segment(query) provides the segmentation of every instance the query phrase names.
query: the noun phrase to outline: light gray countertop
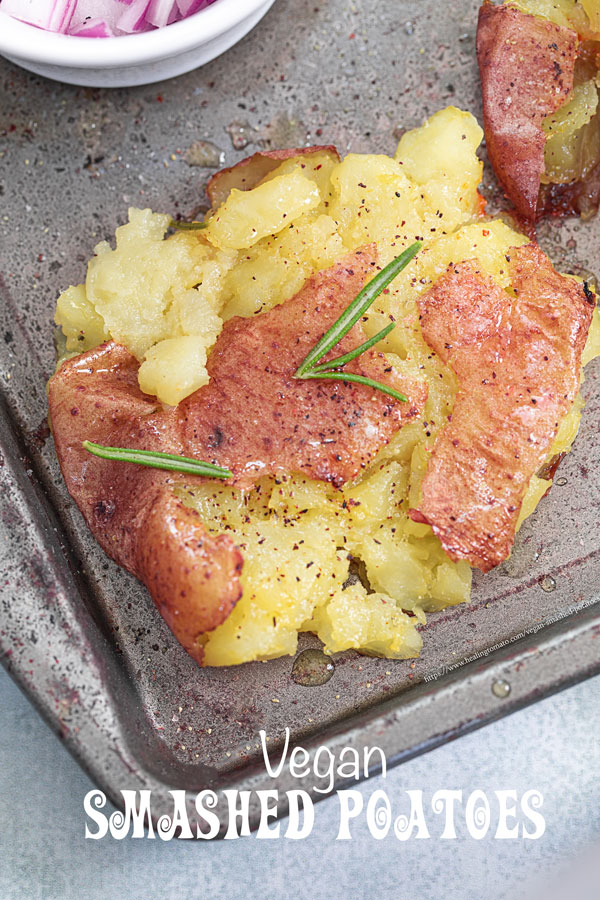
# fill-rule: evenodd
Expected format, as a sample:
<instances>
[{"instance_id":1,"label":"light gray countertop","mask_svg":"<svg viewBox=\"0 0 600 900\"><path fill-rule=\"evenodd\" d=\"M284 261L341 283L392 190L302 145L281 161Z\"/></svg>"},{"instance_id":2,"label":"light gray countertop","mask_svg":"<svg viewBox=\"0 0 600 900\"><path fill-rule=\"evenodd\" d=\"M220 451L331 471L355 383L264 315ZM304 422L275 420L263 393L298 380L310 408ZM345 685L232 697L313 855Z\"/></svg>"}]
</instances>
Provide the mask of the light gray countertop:
<instances>
[{"instance_id":1,"label":"light gray countertop","mask_svg":"<svg viewBox=\"0 0 600 900\"><path fill-rule=\"evenodd\" d=\"M83 798L93 785L5 673L0 671L0 897L4 900L109 900L123 896L133 900L186 900L201 897L253 900L286 897L303 900L327 897L337 900L474 900L536 896L533 885L539 876L548 877L600 839L600 743L600 675L388 772L387 778L375 777L359 786L365 800L378 788L385 790L394 806L407 790L422 790L428 799L435 789L483 790L491 798L495 790L516 789L519 795L532 788L542 792L546 832L539 840L496 840L492 833L476 842L457 826L457 840L440 840L439 827L429 840L400 842L392 835L381 841L373 839L362 820L349 842L336 841L339 813L335 796L315 806L315 825L309 837L303 841L242 839L224 842L163 842L159 840L85 840ZM579 900L585 896L570 888L563 900ZM590 887L589 899L599 896Z\"/></svg>"}]
</instances>

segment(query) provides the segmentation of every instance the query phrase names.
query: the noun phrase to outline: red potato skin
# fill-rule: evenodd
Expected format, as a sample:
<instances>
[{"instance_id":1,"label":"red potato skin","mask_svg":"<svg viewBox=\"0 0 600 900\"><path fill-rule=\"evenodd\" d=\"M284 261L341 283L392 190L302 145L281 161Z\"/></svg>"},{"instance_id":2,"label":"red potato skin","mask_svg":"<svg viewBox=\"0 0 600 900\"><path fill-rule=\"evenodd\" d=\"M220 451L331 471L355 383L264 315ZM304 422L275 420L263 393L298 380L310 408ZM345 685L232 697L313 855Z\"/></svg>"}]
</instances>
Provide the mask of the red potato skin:
<instances>
[{"instance_id":1,"label":"red potato skin","mask_svg":"<svg viewBox=\"0 0 600 900\"><path fill-rule=\"evenodd\" d=\"M575 32L506 5L495 6L488 0L484 0L479 15L477 34L477 54L481 78L484 130L489 158L499 180L519 213L531 221L538 215L538 202L541 180L545 167L544 152L546 137L542 127L543 118L554 112L568 100L573 90L573 77L579 39Z\"/></svg>"},{"instance_id":2,"label":"red potato skin","mask_svg":"<svg viewBox=\"0 0 600 900\"><path fill-rule=\"evenodd\" d=\"M507 260L515 299L478 270L476 260L452 266L418 302L423 336L434 352L455 371L458 381L458 391L450 420L436 438L422 484L422 498L418 508L409 512L414 520L430 524L452 560L465 559L485 572L507 558L513 543L518 517L527 486L546 458L561 418L568 412L579 389L581 357L594 310L594 296L576 281L556 273L546 255L533 243L511 251Z\"/></svg>"},{"instance_id":3,"label":"red potato skin","mask_svg":"<svg viewBox=\"0 0 600 900\"><path fill-rule=\"evenodd\" d=\"M323 273L314 276L296 296L265 314L249 318L233 318L227 322L208 361L209 384L178 405L182 437L192 456L216 461L233 471L235 485L249 488L260 476L300 472L338 487L358 475L403 424L419 416L428 394L424 382L399 377L387 363L384 356L372 349L345 366L347 372L369 377L396 388L409 399L405 404L367 386L328 381L304 381L293 378L295 371L323 333L333 324L366 282L376 273L376 251L373 245L350 255ZM357 323L329 354L331 359L351 350L367 339L361 324Z\"/></svg>"},{"instance_id":4,"label":"red potato skin","mask_svg":"<svg viewBox=\"0 0 600 900\"><path fill-rule=\"evenodd\" d=\"M95 458L81 447L85 438L111 445L182 452L172 414L163 410L158 402L138 390L138 361L123 347L111 342L64 363L49 382L49 408L56 451L66 484L92 532L107 554L146 584L160 612L181 644L199 664L202 659L202 649L197 643L198 635L221 624L241 597L240 575L243 557L229 537L209 535L197 514L174 496L171 487L182 480L179 475Z\"/></svg>"},{"instance_id":5,"label":"red potato skin","mask_svg":"<svg viewBox=\"0 0 600 900\"><path fill-rule=\"evenodd\" d=\"M68 488L98 541L111 558L137 576L146 586L177 639L199 663L203 658L197 637L224 622L241 595L240 575L244 559L230 537L210 535L196 512L182 504L172 493L172 486L199 483L203 479L94 457L81 446L84 440L114 446L153 450L194 457L227 466L233 473L233 485L248 488L264 475L300 472L340 486L359 473L404 423L418 417L426 401L427 386L418 381L397 376L381 354L371 349L348 366L349 370L394 386L410 399L405 404L369 387L340 382L295 380L292 376L310 349L353 299L376 267L376 249L371 245L309 280L299 294L264 315L227 322L207 362L211 381L175 408L165 408L138 388L138 362L123 346L110 342L64 363L49 382L49 407L57 455ZM332 353L335 357L366 340L362 325L358 322Z\"/></svg>"},{"instance_id":6,"label":"red potato skin","mask_svg":"<svg viewBox=\"0 0 600 900\"><path fill-rule=\"evenodd\" d=\"M244 159L233 166L219 171L209 180L206 189L212 209L216 209L226 200L232 189L247 191L255 187L284 160L295 157L309 156L318 153L329 153L336 163L340 161L339 153L334 145L317 146L311 147L269 151L260 151Z\"/></svg>"}]
</instances>

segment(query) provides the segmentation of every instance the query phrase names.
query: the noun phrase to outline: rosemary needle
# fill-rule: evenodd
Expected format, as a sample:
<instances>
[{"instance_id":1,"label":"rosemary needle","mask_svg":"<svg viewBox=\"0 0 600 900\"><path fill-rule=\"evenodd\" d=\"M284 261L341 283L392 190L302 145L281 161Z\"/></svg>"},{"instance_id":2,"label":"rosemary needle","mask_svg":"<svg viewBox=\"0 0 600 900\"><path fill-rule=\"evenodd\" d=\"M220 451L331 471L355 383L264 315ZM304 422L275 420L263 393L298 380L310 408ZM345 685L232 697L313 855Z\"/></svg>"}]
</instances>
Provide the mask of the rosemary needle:
<instances>
[{"instance_id":1,"label":"rosemary needle","mask_svg":"<svg viewBox=\"0 0 600 900\"><path fill-rule=\"evenodd\" d=\"M386 327L362 344L342 356L333 359L328 362L319 364L312 367L310 372L315 373L340 368L344 365L363 353L381 340L386 337L389 332L394 329L395 324L390 322Z\"/></svg>"},{"instance_id":2,"label":"rosemary needle","mask_svg":"<svg viewBox=\"0 0 600 900\"><path fill-rule=\"evenodd\" d=\"M317 372L310 371L303 375L301 379L321 379L336 380L361 384L369 386L391 396L397 400L404 402L408 401L407 397L389 386L364 376L352 373L342 372L321 371Z\"/></svg>"},{"instance_id":3,"label":"rosemary needle","mask_svg":"<svg viewBox=\"0 0 600 900\"><path fill-rule=\"evenodd\" d=\"M169 225L172 229L182 231L195 231L202 230L208 227L208 223L204 221L186 221L171 219Z\"/></svg>"},{"instance_id":4,"label":"rosemary needle","mask_svg":"<svg viewBox=\"0 0 600 900\"><path fill-rule=\"evenodd\" d=\"M204 461L177 455L159 452L127 448L110 447L98 444L85 440L82 446L91 453L105 459L128 462L155 468L208 477L224 479L232 477L233 473L227 469Z\"/></svg>"}]
</instances>

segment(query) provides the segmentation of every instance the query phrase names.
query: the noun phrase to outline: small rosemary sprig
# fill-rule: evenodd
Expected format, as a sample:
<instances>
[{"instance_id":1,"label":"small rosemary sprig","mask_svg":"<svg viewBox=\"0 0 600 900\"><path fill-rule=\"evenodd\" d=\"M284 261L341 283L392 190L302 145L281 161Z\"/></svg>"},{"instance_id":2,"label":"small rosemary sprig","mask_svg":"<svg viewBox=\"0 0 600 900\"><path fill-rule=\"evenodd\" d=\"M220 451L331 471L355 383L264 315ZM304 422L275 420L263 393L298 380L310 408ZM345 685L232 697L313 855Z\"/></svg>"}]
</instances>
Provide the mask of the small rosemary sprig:
<instances>
[{"instance_id":1,"label":"small rosemary sprig","mask_svg":"<svg viewBox=\"0 0 600 900\"><path fill-rule=\"evenodd\" d=\"M201 460L160 452L105 446L87 440L83 442L83 447L91 453L105 459L128 462L155 468L214 478L224 479L232 477L233 473L227 469Z\"/></svg>"},{"instance_id":2,"label":"small rosemary sprig","mask_svg":"<svg viewBox=\"0 0 600 900\"><path fill-rule=\"evenodd\" d=\"M352 382L368 385L406 403L407 397L390 387L372 379L340 370L344 365L363 353L391 332L395 325L391 323L367 341L351 351L326 363L319 362L328 352L334 348L364 314L378 296L409 263L414 258L421 246L421 242L415 242L386 266L364 286L357 296L317 343L298 368L294 376L298 379L325 379Z\"/></svg>"},{"instance_id":3,"label":"small rosemary sprig","mask_svg":"<svg viewBox=\"0 0 600 900\"><path fill-rule=\"evenodd\" d=\"M176 220L172 218L169 223L169 227L175 230L184 231L195 231L202 230L208 227L208 222L202 221L190 221Z\"/></svg>"}]
</instances>

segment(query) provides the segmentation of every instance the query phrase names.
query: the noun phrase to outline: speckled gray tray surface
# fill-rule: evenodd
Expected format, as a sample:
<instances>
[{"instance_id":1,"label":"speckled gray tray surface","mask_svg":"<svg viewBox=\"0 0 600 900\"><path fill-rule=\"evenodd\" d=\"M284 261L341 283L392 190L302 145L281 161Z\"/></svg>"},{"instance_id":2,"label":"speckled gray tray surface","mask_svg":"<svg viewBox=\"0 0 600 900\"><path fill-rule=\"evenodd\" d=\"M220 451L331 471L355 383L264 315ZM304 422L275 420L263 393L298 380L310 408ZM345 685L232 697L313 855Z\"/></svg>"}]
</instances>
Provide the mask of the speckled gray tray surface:
<instances>
[{"instance_id":1,"label":"speckled gray tray surface","mask_svg":"<svg viewBox=\"0 0 600 900\"><path fill-rule=\"evenodd\" d=\"M81 279L95 242L111 236L131 203L190 216L203 208L205 180L220 162L230 164L258 148L334 142L341 151L393 151L399 133L450 102L480 114L474 39L477 3L467 0L439 4L431 0L328 1L278 0L260 26L238 46L213 63L180 79L144 88L106 91L60 86L0 61L0 154L1 238L0 384L2 396L0 478L1 589L0 644L2 660L96 781L117 801L119 789L150 787L167 810L167 788L273 787L264 772L257 736L263 727L276 748L286 727L308 747L379 744L391 760L401 760L600 669L600 617L597 606L599 481L596 477L596 435L600 421L600 370L591 365L585 385L587 404L575 449L560 467L560 480L521 531L511 560L484 578L476 578L472 603L429 617L421 658L414 663L368 659L349 652L335 659L335 673L326 685L308 688L291 681L291 658L227 669L200 670L177 644L140 585L106 558L90 536L64 488L46 426L45 381L53 370L52 315L58 290ZM600 219L587 224L572 220L547 223L539 230L541 242L560 268L594 276L600 237ZM493 206L502 200L486 167L484 189ZM284 768L278 787L299 786Z\"/></svg>"}]
</instances>

